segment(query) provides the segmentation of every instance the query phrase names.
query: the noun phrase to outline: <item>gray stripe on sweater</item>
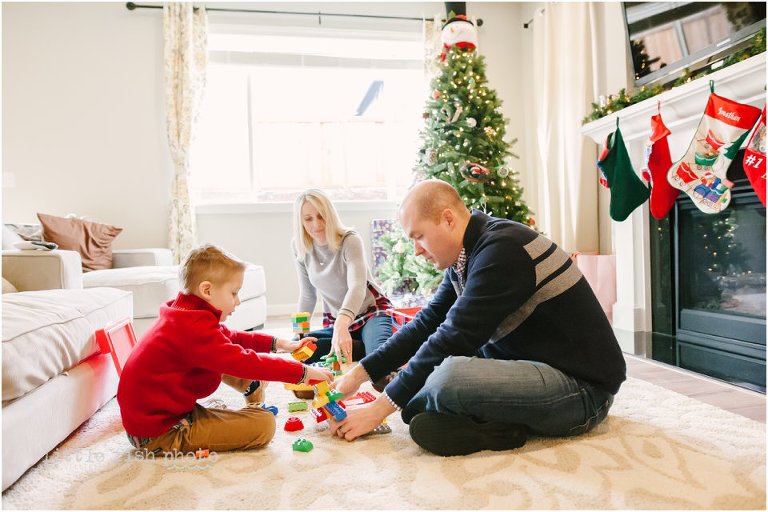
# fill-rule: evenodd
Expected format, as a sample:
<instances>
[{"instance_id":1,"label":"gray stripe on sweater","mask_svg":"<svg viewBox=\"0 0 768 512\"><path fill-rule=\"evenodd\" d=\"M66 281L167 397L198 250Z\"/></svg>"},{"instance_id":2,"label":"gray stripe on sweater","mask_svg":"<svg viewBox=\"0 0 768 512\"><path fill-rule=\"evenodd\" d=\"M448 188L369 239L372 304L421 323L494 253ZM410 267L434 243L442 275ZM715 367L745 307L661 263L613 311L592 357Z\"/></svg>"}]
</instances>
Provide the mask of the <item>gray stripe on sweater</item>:
<instances>
[{"instance_id":1,"label":"gray stripe on sweater","mask_svg":"<svg viewBox=\"0 0 768 512\"><path fill-rule=\"evenodd\" d=\"M537 264L535 268L536 280L536 285L537 287L547 278L552 274L562 268L563 265L568 261L569 257L565 252L559 249L557 249L542 261Z\"/></svg>"},{"instance_id":2,"label":"gray stripe on sweater","mask_svg":"<svg viewBox=\"0 0 768 512\"><path fill-rule=\"evenodd\" d=\"M540 256L545 252L553 245L552 241L540 235L534 239L522 248L527 251L531 259L534 260Z\"/></svg>"},{"instance_id":3,"label":"gray stripe on sweater","mask_svg":"<svg viewBox=\"0 0 768 512\"><path fill-rule=\"evenodd\" d=\"M491 344L503 338L516 329L530 316L538 305L563 293L576 284L581 279L582 274L576 265L571 265L566 270L535 292L531 298L518 309L503 320L489 340Z\"/></svg>"}]
</instances>

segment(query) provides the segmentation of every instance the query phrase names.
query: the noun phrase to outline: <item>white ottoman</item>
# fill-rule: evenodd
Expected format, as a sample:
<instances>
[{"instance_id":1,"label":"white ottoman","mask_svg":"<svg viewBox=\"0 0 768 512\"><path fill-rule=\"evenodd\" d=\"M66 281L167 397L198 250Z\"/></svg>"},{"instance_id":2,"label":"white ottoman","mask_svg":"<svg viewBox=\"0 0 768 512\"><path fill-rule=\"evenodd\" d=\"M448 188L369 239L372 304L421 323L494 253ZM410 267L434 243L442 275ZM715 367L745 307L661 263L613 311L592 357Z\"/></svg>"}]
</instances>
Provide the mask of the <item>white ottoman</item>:
<instances>
[{"instance_id":1,"label":"white ottoman","mask_svg":"<svg viewBox=\"0 0 768 512\"><path fill-rule=\"evenodd\" d=\"M117 268L88 272L83 275L83 288L104 287L112 287L132 292L134 301L134 327L137 337L141 336L152 324L157 319L160 305L176 297L179 291L178 266L143 266L135 267ZM224 323L230 328L240 330L254 329L262 327L266 318L266 286L263 266L248 264L245 274L243 286L240 292L241 304Z\"/></svg>"}]
</instances>

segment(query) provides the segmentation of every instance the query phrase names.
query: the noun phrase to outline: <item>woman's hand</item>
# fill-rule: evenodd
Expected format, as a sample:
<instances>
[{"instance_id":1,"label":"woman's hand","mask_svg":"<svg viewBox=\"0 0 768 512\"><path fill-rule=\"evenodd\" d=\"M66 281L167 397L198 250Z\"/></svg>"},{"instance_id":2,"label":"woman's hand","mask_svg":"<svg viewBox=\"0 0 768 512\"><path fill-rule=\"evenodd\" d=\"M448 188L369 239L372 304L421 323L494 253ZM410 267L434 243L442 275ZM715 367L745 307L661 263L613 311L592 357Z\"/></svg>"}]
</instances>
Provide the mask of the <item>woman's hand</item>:
<instances>
[{"instance_id":1,"label":"woman's hand","mask_svg":"<svg viewBox=\"0 0 768 512\"><path fill-rule=\"evenodd\" d=\"M292 352L299 349L302 344L307 340L315 342L318 340L313 337L305 337L304 339L298 340L277 339L275 344L277 352Z\"/></svg>"},{"instance_id":2,"label":"woman's hand","mask_svg":"<svg viewBox=\"0 0 768 512\"><path fill-rule=\"evenodd\" d=\"M335 380L330 387L340 392L347 397L354 395L363 383L368 380L368 376L363 367L359 363L351 370Z\"/></svg>"},{"instance_id":3,"label":"woman's hand","mask_svg":"<svg viewBox=\"0 0 768 512\"><path fill-rule=\"evenodd\" d=\"M340 315L335 322L331 345L331 354L336 353L337 361L341 364L343 360L342 355L348 364L352 362L352 338L349 332L349 326L351 323L351 319L345 315Z\"/></svg>"},{"instance_id":4,"label":"woman's hand","mask_svg":"<svg viewBox=\"0 0 768 512\"><path fill-rule=\"evenodd\" d=\"M305 365L307 371L305 379L301 382L307 384L313 381L324 381L331 382L333 379L333 375L331 371L325 368Z\"/></svg>"}]
</instances>

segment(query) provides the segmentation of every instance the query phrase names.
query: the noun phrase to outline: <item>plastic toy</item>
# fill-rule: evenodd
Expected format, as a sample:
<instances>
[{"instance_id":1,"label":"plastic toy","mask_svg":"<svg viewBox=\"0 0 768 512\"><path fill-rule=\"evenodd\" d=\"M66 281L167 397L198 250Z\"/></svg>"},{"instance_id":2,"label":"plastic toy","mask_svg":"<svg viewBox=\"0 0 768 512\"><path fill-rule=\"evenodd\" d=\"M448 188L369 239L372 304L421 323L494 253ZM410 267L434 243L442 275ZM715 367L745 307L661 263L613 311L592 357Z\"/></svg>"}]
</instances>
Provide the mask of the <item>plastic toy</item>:
<instances>
[{"instance_id":1,"label":"plastic toy","mask_svg":"<svg viewBox=\"0 0 768 512\"><path fill-rule=\"evenodd\" d=\"M288 404L288 412L304 411L308 409L308 406L306 402L292 402Z\"/></svg>"},{"instance_id":2,"label":"plastic toy","mask_svg":"<svg viewBox=\"0 0 768 512\"><path fill-rule=\"evenodd\" d=\"M375 396L369 392L360 392L344 400L344 404L347 406L356 406L371 402L376 400Z\"/></svg>"},{"instance_id":3,"label":"plastic toy","mask_svg":"<svg viewBox=\"0 0 768 512\"><path fill-rule=\"evenodd\" d=\"M337 421L343 420L346 416L345 405L339 400L344 396L340 392L330 389L327 382L321 381L315 385L315 398L312 404L313 410L312 412L318 424L332 417Z\"/></svg>"},{"instance_id":4,"label":"plastic toy","mask_svg":"<svg viewBox=\"0 0 768 512\"><path fill-rule=\"evenodd\" d=\"M310 322L311 314L308 312L299 312L291 315L292 326L294 334L298 335L298 339L301 339L305 336L310 332Z\"/></svg>"},{"instance_id":5,"label":"plastic toy","mask_svg":"<svg viewBox=\"0 0 768 512\"><path fill-rule=\"evenodd\" d=\"M335 353L329 354L320 358L322 365L332 370L335 376L341 373L341 369L340 364L337 357ZM346 359L342 354L342 362L347 363Z\"/></svg>"},{"instance_id":6,"label":"plastic toy","mask_svg":"<svg viewBox=\"0 0 768 512\"><path fill-rule=\"evenodd\" d=\"M302 430L304 427L304 425L300 418L296 417L290 417L286 422L284 426L284 430L290 432Z\"/></svg>"},{"instance_id":7,"label":"plastic toy","mask_svg":"<svg viewBox=\"0 0 768 512\"><path fill-rule=\"evenodd\" d=\"M300 348L292 352L292 356L299 361L303 361L312 357L317 348L316 344L310 340L306 340L301 344Z\"/></svg>"},{"instance_id":8,"label":"plastic toy","mask_svg":"<svg viewBox=\"0 0 768 512\"><path fill-rule=\"evenodd\" d=\"M312 443L308 440L304 438L298 438L292 445L293 450L296 451L307 452L312 451L313 447Z\"/></svg>"},{"instance_id":9,"label":"plastic toy","mask_svg":"<svg viewBox=\"0 0 768 512\"><path fill-rule=\"evenodd\" d=\"M137 341L130 318L125 318L96 331L96 339L98 347L102 353L110 353L118 376L120 376L123 368L131 352Z\"/></svg>"},{"instance_id":10,"label":"plastic toy","mask_svg":"<svg viewBox=\"0 0 768 512\"><path fill-rule=\"evenodd\" d=\"M278 409L276 406L272 406L262 405L261 407L266 410L270 412L274 415L276 416L278 413Z\"/></svg>"},{"instance_id":11,"label":"plastic toy","mask_svg":"<svg viewBox=\"0 0 768 512\"><path fill-rule=\"evenodd\" d=\"M207 449L198 449L195 453L195 457L199 459L200 458L207 458L209 455L209 450Z\"/></svg>"}]
</instances>

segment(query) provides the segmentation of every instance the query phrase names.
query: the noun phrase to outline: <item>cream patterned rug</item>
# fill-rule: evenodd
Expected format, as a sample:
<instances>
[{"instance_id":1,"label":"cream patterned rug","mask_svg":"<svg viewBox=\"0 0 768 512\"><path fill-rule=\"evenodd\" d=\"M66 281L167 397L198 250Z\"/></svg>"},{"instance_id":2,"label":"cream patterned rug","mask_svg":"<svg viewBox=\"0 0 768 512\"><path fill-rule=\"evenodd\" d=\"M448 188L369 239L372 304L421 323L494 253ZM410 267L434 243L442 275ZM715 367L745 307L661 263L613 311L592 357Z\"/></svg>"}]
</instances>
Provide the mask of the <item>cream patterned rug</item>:
<instances>
[{"instance_id":1,"label":"cream patterned rug","mask_svg":"<svg viewBox=\"0 0 768 512\"><path fill-rule=\"evenodd\" d=\"M570 439L533 439L521 449L507 452L483 452L464 457L442 458L426 453L411 441L399 415L389 418L393 433L348 443L330 436L328 431L317 426L308 412L297 413L308 427L301 433L287 433L282 428L288 416L287 402L296 400L277 383L267 389L268 402L279 405L277 436L266 449L212 456L207 459L145 460L135 457L122 431L117 404L114 399L56 450L38 464L2 495L3 508L103 509L503 509L765 509L765 425L632 378L623 385L607 421L586 436ZM291 443L299 436L309 438L315 446L310 453L292 452ZM239 397L224 386L215 394L233 406L239 405Z\"/></svg>"}]
</instances>

